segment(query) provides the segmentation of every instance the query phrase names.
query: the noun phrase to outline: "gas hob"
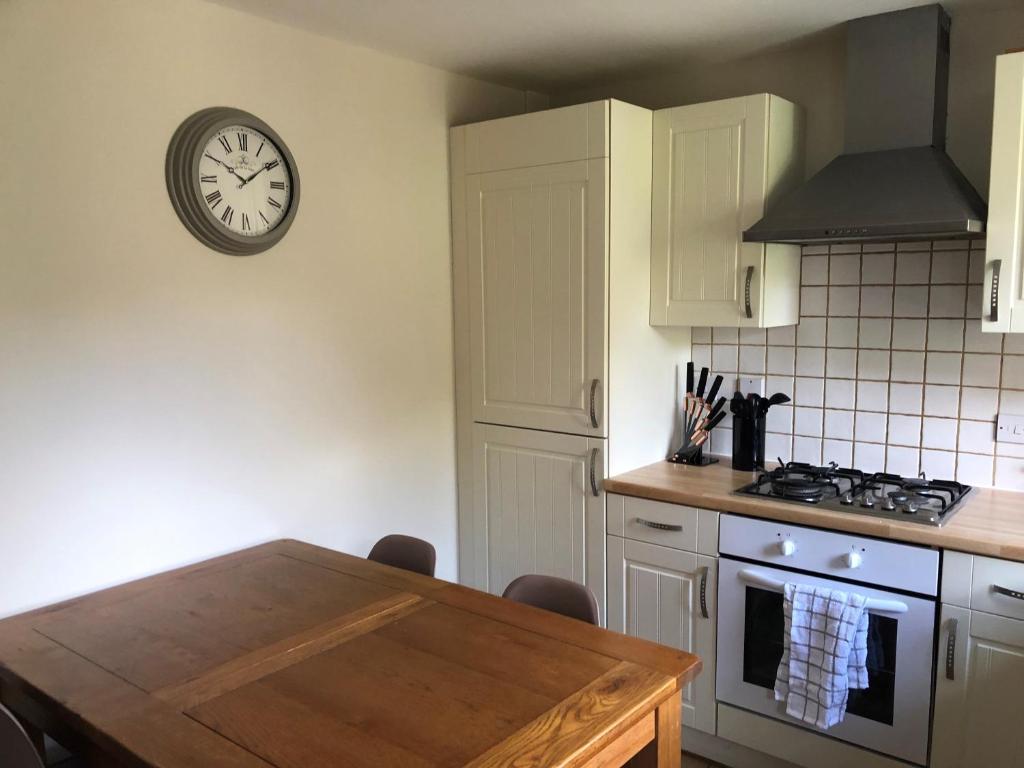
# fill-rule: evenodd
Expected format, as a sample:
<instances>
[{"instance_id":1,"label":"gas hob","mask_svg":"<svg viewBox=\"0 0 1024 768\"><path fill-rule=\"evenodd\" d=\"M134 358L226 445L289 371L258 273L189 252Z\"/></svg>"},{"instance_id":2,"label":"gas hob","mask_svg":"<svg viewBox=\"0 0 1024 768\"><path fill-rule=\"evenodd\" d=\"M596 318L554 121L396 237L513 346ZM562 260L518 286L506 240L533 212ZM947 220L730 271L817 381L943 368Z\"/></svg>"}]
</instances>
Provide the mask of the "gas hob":
<instances>
[{"instance_id":1,"label":"gas hob","mask_svg":"<svg viewBox=\"0 0 1024 768\"><path fill-rule=\"evenodd\" d=\"M855 469L841 468L833 462L825 467L796 462L788 462L774 469L763 471L754 482L735 490L738 494L767 498L801 504L818 506L831 510L936 526L941 526L954 514L963 498L972 490L971 486L947 480L929 480L924 477L907 478L885 473L868 473Z\"/></svg>"}]
</instances>

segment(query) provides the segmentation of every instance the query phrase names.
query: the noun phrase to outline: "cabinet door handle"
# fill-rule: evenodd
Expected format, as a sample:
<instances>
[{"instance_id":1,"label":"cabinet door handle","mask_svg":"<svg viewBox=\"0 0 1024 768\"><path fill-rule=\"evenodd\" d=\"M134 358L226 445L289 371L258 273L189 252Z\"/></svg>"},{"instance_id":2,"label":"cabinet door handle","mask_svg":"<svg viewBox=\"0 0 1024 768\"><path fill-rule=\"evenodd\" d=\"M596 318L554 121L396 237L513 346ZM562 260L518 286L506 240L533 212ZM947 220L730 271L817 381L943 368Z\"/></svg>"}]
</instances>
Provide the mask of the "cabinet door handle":
<instances>
[{"instance_id":1,"label":"cabinet door handle","mask_svg":"<svg viewBox=\"0 0 1024 768\"><path fill-rule=\"evenodd\" d=\"M598 428L599 423L596 406L596 393L600 383L599 379L595 378L591 381L589 400L589 414L592 428Z\"/></svg>"},{"instance_id":2,"label":"cabinet door handle","mask_svg":"<svg viewBox=\"0 0 1024 768\"><path fill-rule=\"evenodd\" d=\"M597 448L592 448L590 455L590 460L589 477L592 495L595 497L599 496L600 491L598 487L596 473L596 468L598 453L599 452Z\"/></svg>"},{"instance_id":3,"label":"cabinet door handle","mask_svg":"<svg viewBox=\"0 0 1024 768\"><path fill-rule=\"evenodd\" d=\"M683 526L681 525L662 523L651 521L639 517L635 518L635 522L639 524L653 529L678 532L683 530Z\"/></svg>"},{"instance_id":4,"label":"cabinet door handle","mask_svg":"<svg viewBox=\"0 0 1024 768\"><path fill-rule=\"evenodd\" d=\"M752 318L751 291L751 287L755 266L747 266L746 271L744 293L745 316L749 319Z\"/></svg>"},{"instance_id":5,"label":"cabinet door handle","mask_svg":"<svg viewBox=\"0 0 1024 768\"><path fill-rule=\"evenodd\" d=\"M949 627L947 641L945 667L945 675L948 680L955 680L955 661L956 639L958 628L958 620L955 618L951 618L948 623Z\"/></svg>"},{"instance_id":6,"label":"cabinet door handle","mask_svg":"<svg viewBox=\"0 0 1024 768\"><path fill-rule=\"evenodd\" d=\"M990 321L997 322L999 314L999 288L1002 259L992 260L992 273L990 293Z\"/></svg>"},{"instance_id":7,"label":"cabinet door handle","mask_svg":"<svg viewBox=\"0 0 1024 768\"><path fill-rule=\"evenodd\" d=\"M707 619L709 618L709 614L706 599L706 592L709 568L704 566L701 570L700 584L699 588L700 608L702 618Z\"/></svg>"},{"instance_id":8,"label":"cabinet door handle","mask_svg":"<svg viewBox=\"0 0 1024 768\"><path fill-rule=\"evenodd\" d=\"M998 594L1013 598L1019 600L1024 600L1024 592L1014 590L997 585L992 585L992 590Z\"/></svg>"}]
</instances>

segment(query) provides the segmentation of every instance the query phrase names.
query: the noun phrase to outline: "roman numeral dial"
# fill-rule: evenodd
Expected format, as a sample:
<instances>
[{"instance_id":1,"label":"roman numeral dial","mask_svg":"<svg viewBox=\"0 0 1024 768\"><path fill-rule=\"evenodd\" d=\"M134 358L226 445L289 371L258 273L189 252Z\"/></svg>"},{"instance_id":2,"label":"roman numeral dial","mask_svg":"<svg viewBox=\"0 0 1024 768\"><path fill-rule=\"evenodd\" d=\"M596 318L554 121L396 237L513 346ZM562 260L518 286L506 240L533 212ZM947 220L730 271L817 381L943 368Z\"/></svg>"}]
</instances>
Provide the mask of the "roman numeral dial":
<instances>
[{"instance_id":1,"label":"roman numeral dial","mask_svg":"<svg viewBox=\"0 0 1024 768\"><path fill-rule=\"evenodd\" d=\"M203 147L199 162L199 184L202 201L216 225L243 237L258 237L274 230L286 217L292 202L291 175L285 158L271 139L256 129L241 125L231 125L216 132Z\"/></svg>"}]
</instances>

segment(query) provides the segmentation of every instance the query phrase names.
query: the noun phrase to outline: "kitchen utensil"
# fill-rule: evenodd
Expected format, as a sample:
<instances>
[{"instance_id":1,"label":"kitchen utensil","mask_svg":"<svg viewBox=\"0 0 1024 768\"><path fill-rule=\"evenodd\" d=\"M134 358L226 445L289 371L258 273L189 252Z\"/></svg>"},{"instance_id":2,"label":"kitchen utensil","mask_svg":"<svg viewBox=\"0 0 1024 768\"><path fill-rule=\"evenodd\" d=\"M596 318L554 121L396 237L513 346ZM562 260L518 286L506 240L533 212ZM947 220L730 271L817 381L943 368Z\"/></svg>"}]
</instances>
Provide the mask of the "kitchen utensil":
<instances>
[{"instance_id":1,"label":"kitchen utensil","mask_svg":"<svg viewBox=\"0 0 1024 768\"><path fill-rule=\"evenodd\" d=\"M707 403L714 403L716 397L723 382L723 376L717 375L705 399Z\"/></svg>"},{"instance_id":2,"label":"kitchen utensil","mask_svg":"<svg viewBox=\"0 0 1024 768\"><path fill-rule=\"evenodd\" d=\"M692 361L687 363L686 370L686 394L693 394L694 380L694 365Z\"/></svg>"},{"instance_id":3,"label":"kitchen utensil","mask_svg":"<svg viewBox=\"0 0 1024 768\"><path fill-rule=\"evenodd\" d=\"M707 381L709 370L707 367L703 367L701 370L697 387L695 394L699 398L703 398Z\"/></svg>"}]
</instances>

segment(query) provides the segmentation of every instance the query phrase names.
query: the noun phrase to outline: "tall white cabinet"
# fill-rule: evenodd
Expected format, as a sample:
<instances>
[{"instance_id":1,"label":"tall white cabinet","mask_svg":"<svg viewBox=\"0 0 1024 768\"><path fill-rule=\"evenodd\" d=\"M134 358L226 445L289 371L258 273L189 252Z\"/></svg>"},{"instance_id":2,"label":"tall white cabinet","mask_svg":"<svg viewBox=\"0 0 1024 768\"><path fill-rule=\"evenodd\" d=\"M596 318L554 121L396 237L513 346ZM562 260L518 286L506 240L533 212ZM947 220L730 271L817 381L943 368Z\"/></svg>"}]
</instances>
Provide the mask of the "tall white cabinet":
<instances>
[{"instance_id":1,"label":"tall white cabinet","mask_svg":"<svg viewBox=\"0 0 1024 768\"><path fill-rule=\"evenodd\" d=\"M651 177L651 111L608 100L452 128L451 163L455 330L460 582L499 594L515 576L531 572L558 575L586 583L604 604L606 570L604 477L664 458L672 446L678 394L677 365L689 358L689 329L652 329L648 320Z\"/></svg>"},{"instance_id":2,"label":"tall white cabinet","mask_svg":"<svg viewBox=\"0 0 1024 768\"><path fill-rule=\"evenodd\" d=\"M1024 332L1024 51L997 56L988 216L986 227L986 266L982 304L982 330L993 332Z\"/></svg>"},{"instance_id":3,"label":"tall white cabinet","mask_svg":"<svg viewBox=\"0 0 1024 768\"><path fill-rule=\"evenodd\" d=\"M759 221L775 199L803 180L802 117L798 106L775 95L759 94L660 110L653 114L653 228L651 298L651 323L655 325L766 327L797 324L799 314L799 245L743 243L743 231Z\"/></svg>"}]
</instances>

